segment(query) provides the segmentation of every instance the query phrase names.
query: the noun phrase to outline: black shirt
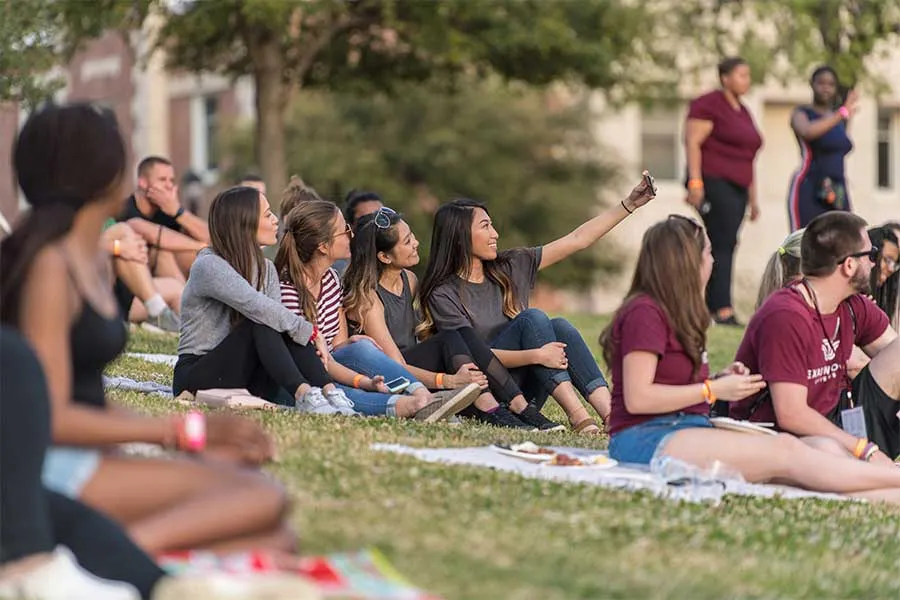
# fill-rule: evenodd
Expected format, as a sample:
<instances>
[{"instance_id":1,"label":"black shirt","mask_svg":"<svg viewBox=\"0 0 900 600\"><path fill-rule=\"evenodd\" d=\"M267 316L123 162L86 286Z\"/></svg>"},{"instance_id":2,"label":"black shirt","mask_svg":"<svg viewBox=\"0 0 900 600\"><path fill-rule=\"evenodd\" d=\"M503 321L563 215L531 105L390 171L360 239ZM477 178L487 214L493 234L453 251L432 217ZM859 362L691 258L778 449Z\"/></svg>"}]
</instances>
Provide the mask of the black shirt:
<instances>
[{"instance_id":1,"label":"black shirt","mask_svg":"<svg viewBox=\"0 0 900 600\"><path fill-rule=\"evenodd\" d=\"M141 218L176 231L181 232L182 228L178 223L175 218L165 214L162 210L158 209L151 215L146 215L141 212L137 205L135 195L130 195L125 202L125 207L118 220L121 221L126 221L133 218Z\"/></svg>"}]
</instances>

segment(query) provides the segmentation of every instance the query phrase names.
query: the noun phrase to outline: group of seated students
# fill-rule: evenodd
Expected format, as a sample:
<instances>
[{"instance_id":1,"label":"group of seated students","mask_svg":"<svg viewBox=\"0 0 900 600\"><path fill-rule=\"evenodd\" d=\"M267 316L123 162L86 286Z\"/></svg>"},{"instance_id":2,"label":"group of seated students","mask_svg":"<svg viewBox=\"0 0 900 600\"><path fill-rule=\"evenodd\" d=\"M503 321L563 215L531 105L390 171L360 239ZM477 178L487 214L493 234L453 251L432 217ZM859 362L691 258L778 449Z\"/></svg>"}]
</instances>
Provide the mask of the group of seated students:
<instances>
[{"instance_id":1,"label":"group of seated students","mask_svg":"<svg viewBox=\"0 0 900 600\"><path fill-rule=\"evenodd\" d=\"M599 341L612 375L612 394L585 341L571 325L527 306L538 271L589 247L655 196L644 178L626 198L563 237L539 247L498 251L498 233L485 205L465 198L442 205L435 215L430 256L420 282L411 270L419 262L418 243L407 222L372 193L354 193L346 215L297 180L284 192L282 220L275 215L260 185L241 185L221 192L209 206L208 243L192 260L181 298L180 340L173 384L175 394L214 388L240 388L313 414L384 415L436 422L460 413L496 426L543 431L566 429L540 413L548 395L562 407L572 430L591 436L602 432L581 398L603 419L611 435L610 454L621 462L644 464L665 455L705 468L717 460L739 471L747 481L774 481L875 500L900 502L900 471L891 460L899 454L900 343L885 311L896 298L896 230L890 226L870 238L860 217L838 211L817 217L802 234L799 270L768 296L751 321L734 363L716 376L709 373L704 292L713 263L706 231L693 219L673 215L645 232L630 291ZM221 412L144 416L106 402L101 374L125 348L127 333L112 285L111 258L103 226L121 216L127 153L113 113L89 104L44 107L31 115L14 143L14 173L32 208L0 246L0 301L5 365L28 379L29 385L1 394L31 426L3 431L0 590L52 598L53 580L89 589L95 598L147 598L165 577L151 558L187 548L220 553L259 549L284 562L296 552L284 489L258 469L274 455L273 441L256 421ZM734 417L775 422L779 436L754 436L715 429L709 418L710 406L730 402ZM118 453L118 444L140 441L183 452L186 458L139 458ZM199 234L199 224L142 184L164 214ZM848 364L855 345L870 359L850 381ZM83 568L127 587L92 578L53 545L68 545ZM265 259L261 248L278 244L275 262ZM153 227L157 252L167 232ZM72 524L97 521L89 534ZM886 303L881 308L863 294L871 292ZM343 278L334 266L345 260Z\"/></svg>"}]
</instances>

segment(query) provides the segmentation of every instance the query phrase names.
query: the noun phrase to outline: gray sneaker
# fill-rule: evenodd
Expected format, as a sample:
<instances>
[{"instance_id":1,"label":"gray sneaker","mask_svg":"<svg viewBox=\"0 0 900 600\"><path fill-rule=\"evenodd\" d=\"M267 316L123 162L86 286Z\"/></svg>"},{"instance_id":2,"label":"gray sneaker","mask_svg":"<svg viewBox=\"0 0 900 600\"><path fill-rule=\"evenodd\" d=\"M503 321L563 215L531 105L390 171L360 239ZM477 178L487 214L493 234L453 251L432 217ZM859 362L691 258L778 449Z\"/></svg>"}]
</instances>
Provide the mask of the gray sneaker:
<instances>
[{"instance_id":1,"label":"gray sneaker","mask_svg":"<svg viewBox=\"0 0 900 600\"><path fill-rule=\"evenodd\" d=\"M414 419L428 423L436 422L454 415L472 404L481 394L481 387L473 382L461 388L437 392L432 395L434 399L417 412Z\"/></svg>"},{"instance_id":2,"label":"gray sneaker","mask_svg":"<svg viewBox=\"0 0 900 600\"><path fill-rule=\"evenodd\" d=\"M299 412L311 414L328 415L341 414L338 410L331 405L324 395L321 388L313 387L305 393L301 399L295 402L295 407Z\"/></svg>"},{"instance_id":3,"label":"gray sneaker","mask_svg":"<svg viewBox=\"0 0 900 600\"><path fill-rule=\"evenodd\" d=\"M336 387L324 393L329 404L338 411L339 414L351 416L357 416L359 413L354 408L354 404L342 389Z\"/></svg>"},{"instance_id":4,"label":"gray sneaker","mask_svg":"<svg viewBox=\"0 0 900 600\"><path fill-rule=\"evenodd\" d=\"M151 331L180 334L181 325L181 318L167 306L160 314L155 317L150 317L142 324L144 329Z\"/></svg>"}]
</instances>

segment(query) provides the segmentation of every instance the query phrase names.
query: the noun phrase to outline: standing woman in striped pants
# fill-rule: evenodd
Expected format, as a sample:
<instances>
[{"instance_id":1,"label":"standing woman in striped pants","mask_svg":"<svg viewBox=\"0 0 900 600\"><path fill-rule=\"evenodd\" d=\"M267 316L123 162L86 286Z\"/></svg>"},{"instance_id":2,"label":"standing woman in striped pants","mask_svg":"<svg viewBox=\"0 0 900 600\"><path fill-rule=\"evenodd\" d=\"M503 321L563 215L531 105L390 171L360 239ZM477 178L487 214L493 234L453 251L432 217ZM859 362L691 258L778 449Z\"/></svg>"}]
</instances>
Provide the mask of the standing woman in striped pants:
<instances>
[{"instance_id":1,"label":"standing woman in striped pants","mask_svg":"<svg viewBox=\"0 0 900 600\"><path fill-rule=\"evenodd\" d=\"M821 66L813 72L810 81L813 93L813 104L796 107L790 123L800 147L801 167L793 174L788 197L788 209L791 231L806 227L813 218L830 210L852 211L845 176L845 157L854 148L847 132L847 123L857 108L857 94L852 89L842 105L839 92L840 84L836 73L831 67Z\"/></svg>"}]
</instances>

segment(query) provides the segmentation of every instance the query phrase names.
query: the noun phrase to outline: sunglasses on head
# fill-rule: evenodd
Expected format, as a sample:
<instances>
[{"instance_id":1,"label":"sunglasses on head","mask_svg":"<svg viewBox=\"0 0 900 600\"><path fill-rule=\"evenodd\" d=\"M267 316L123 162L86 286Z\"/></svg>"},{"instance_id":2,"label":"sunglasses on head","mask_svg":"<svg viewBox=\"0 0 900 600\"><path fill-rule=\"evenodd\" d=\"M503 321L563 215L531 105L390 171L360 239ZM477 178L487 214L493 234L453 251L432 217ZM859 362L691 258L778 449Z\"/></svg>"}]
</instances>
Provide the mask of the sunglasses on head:
<instances>
[{"instance_id":1,"label":"sunglasses on head","mask_svg":"<svg viewBox=\"0 0 900 600\"><path fill-rule=\"evenodd\" d=\"M374 213L375 216L371 222L374 223L377 228L382 229L387 229L391 227L391 219L398 214L391 208L383 206Z\"/></svg>"},{"instance_id":2,"label":"sunglasses on head","mask_svg":"<svg viewBox=\"0 0 900 600\"><path fill-rule=\"evenodd\" d=\"M872 246L872 248L868 250L849 254L838 260L836 264L840 265L849 258L856 258L867 257L873 264L877 262L880 248L876 246Z\"/></svg>"},{"instance_id":3,"label":"sunglasses on head","mask_svg":"<svg viewBox=\"0 0 900 600\"><path fill-rule=\"evenodd\" d=\"M693 227L695 235L699 234L703 230L703 226L698 222L695 219L681 215L675 214L671 214L668 216L668 220L672 220L685 222L689 224Z\"/></svg>"}]
</instances>

